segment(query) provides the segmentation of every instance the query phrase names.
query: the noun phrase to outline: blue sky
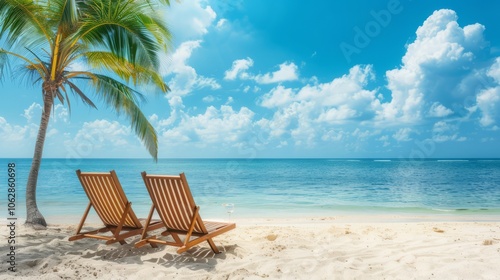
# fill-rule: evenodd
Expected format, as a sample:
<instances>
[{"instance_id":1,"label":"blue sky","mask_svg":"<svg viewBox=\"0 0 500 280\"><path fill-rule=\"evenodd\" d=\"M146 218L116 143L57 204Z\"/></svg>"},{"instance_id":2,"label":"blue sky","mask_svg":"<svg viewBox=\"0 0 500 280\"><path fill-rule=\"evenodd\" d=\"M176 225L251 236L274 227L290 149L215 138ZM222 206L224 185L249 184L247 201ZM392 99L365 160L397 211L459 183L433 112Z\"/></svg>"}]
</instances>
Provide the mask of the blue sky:
<instances>
[{"instance_id":1,"label":"blue sky","mask_svg":"<svg viewBox=\"0 0 500 280\"><path fill-rule=\"evenodd\" d=\"M225 1L184 0L173 4L164 13L174 36L171 51L164 59L162 74L172 90L165 96L158 96L147 88L141 89L149 99L141 107L159 133L159 158L184 157L326 157L339 158L390 157L414 159L441 157L500 157L500 25L497 18L500 1L418 1L414 0L352 1L314 1L279 0ZM77 158L108 157L148 157L146 150L130 130L127 120L98 102L99 111L90 108L73 99L71 115L61 103L57 105L50 125L44 153L45 157ZM3 97L0 107L0 157L31 157L41 111L41 91L26 82L4 77L0 90Z\"/></svg>"}]
</instances>

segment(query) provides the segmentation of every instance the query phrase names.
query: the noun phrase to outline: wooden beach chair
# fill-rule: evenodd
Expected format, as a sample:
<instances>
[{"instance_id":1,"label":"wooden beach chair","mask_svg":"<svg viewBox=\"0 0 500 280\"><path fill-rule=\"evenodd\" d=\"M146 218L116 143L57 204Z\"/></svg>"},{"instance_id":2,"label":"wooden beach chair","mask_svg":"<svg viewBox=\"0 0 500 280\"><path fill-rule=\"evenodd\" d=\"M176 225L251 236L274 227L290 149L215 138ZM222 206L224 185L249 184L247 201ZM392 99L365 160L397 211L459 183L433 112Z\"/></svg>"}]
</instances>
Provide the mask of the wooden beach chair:
<instances>
[{"instance_id":1,"label":"wooden beach chair","mask_svg":"<svg viewBox=\"0 0 500 280\"><path fill-rule=\"evenodd\" d=\"M219 251L212 239L212 238L235 228L235 223L229 223L209 221L203 221L199 213L199 207L195 203L184 173L182 173L178 176L162 175L149 175L142 171L142 177L150 195L153 203L147 222L151 220L154 210L156 210L166 230L160 234L163 236L171 236L174 241L168 241L159 239L155 236L147 237L148 227L144 228L141 240L134 246L138 248L148 243L155 243L180 247L176 252L181 253L202 242L207 241L214 253L219 253ZM184 235L184 240L182 241L179 235Z\"/></svg>"},{"instance_id":2,"label":"wooden beach chair","mask_svg":"<svg viewBox=\"0 0 500 280\"><path fill-rule=\"evenodd\" d=\"M94 238L103 240L107 240L106 244L110 244L118 242L122 245L126 243L125 239L132 236L141 234L145 227L136 216L125 194L114 170L107 172L82 172L78 169L76 172L83 188L89 199L89 203L79 224L75 235L69 238L69 241L78 240L84 238ZM86 232L80 232L92 206L104 224L104 227L94 230ZM152 222L148 218L148 230L152 230L160 228L164 225L159 221Z\"/></svg>"}]
</instances>

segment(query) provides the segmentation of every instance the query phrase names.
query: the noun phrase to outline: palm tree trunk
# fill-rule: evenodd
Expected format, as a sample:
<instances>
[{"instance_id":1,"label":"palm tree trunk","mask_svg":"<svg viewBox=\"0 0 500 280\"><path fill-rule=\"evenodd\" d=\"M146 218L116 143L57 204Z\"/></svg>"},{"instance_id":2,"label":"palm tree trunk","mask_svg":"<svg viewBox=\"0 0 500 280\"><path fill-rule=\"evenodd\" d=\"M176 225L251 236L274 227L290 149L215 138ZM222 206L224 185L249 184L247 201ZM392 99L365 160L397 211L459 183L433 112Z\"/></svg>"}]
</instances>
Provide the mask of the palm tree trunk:
<instances>
[{"instance_id":1,"label":"palm tree trunk","mask_svg":"<svg viewBox=\"0 0 500 280\"><path fill-rule=\"evenodd\" d=\"M26 188L26 207L27 213L26 224L37 227L41 226L46 227L47 225L45 219L38 209L36 201L36 189L38 177L38 173L40 168L44 145L47 130L53 104L53 95L50 93L44 93L44 108L42 114L38 133L31 167Z\"/></svg>"}]
</instances>

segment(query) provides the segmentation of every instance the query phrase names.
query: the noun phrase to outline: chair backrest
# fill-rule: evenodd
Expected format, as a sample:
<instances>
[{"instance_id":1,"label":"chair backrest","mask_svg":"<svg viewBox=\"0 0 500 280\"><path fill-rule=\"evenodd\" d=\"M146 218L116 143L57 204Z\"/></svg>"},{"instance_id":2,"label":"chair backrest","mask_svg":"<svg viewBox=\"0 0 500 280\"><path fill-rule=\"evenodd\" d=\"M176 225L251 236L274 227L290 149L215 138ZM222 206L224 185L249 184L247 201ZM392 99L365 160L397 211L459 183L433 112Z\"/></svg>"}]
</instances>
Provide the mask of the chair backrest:
<instances>
[{"instance_id":1,"label":"chair backrest","mask_svg":"<svg viewBox=\"0 0 500 280\"><path fill-rule=\"evenodd\" d=\"M82 172L78 169L76 172L83 188L96 212L105 225L118 226L128 203L129 202L114 170L107 172ZM138 228L142 228L142 225L131 208L129 209L123 225L125 227Z\"/></svg>"},{"instance_id":2,"label":"chair backrest","mask_svg":"<svg viewBox=\"0 0 500 280\"><path fill-rule=\"evenodd\" d=\"M186 179L184 173L182 173L178 176L170 175L152 175L142 172L142 176L151 198L160 218L167 228L177 230L186 231L189 229L196 206ZM194 230L194 232L201 233L206 233L207 231L199 215L198 214Z\"/></svg>"}]
</instances>

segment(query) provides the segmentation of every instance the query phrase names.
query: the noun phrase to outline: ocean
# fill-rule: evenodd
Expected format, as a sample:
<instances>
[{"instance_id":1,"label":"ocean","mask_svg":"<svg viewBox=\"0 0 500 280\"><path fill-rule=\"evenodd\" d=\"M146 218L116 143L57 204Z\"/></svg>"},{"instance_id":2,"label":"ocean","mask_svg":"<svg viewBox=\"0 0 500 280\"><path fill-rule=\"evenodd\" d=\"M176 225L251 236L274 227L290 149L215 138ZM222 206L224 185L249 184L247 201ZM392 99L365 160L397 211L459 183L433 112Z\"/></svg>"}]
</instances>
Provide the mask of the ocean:
<instances>
[{"instance_id":1,"label":"ocean","mask_svg":"<svg viewBox=\"0 0 500 280\"><path fill-rule=\"evenodd\" d=\"M78 222L88 202L87 198L77 178L75 170L90 171L104 171L115 170L127 196L132 203L133 208L139 217L147 217L151 202L139 172L145 171L151 174L174 174L185 173L196 203L201 207L200 213L204 219L223 219L331 216L348 214L473 215L492 215L496 217L500 214L500 159L434 159L416 160L394 159L159 159L157 163L150 159L43 159L37 186L37 200L39 208L49 223L57 223L61 216ZM3 221L7 216L7 203L8 163L15 163L16 194L15 217L25 219L25 186L32 159L0 159L0 212L0 217ZM232 203L236 206L230 218L223 204Z\"/></svg>"}]
</instances>

